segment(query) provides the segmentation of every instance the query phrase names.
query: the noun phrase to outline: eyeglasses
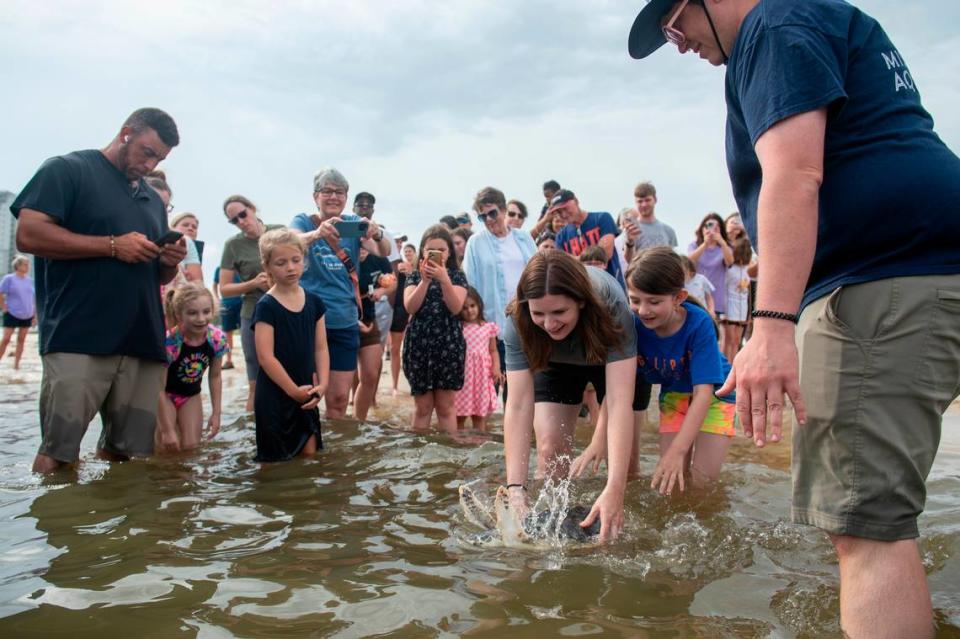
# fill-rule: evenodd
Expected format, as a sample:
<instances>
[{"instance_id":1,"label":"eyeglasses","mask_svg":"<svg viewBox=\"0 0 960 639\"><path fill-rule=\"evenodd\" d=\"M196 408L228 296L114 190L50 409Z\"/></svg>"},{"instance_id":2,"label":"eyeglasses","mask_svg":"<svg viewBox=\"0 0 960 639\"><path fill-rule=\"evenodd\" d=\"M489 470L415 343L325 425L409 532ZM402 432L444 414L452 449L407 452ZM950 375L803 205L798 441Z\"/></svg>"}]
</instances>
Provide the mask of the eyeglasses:
<instances>
[{"instance_id":1,"label":"eyeglasses","mask_svg":"<svg viewBox=\"0 0 960 639\"><path fill-rule=\"evenodd\" d=\"M371 209L375 206L368 202L361 201L354 204L354 208L366 210Z\"/></svg>"},{"instance_id":2,"label":"eyeglasses","mask_svg":"<svg viewBox=\"0 0 960 639\"><path fill-rule=\"evenodd\" d=\"M662 31L664 36L667 41L679 47L686 43L686 38L684 34L673 26L681 13L689 2L691 0L681 0L672 14L662 27Z\"/></svg>"},{"instance_id":3,"label":"eyeglasses","mask_svg":"<svg viewBox=\"0 0 960 639\"><path fill-rule=\"evenodd\" d=\"M325 188L318 191L318 193L324 197L330 197L345 198L347 194L347 191L343 189L337 189Z\"/></svg>"},{"instance_id":4,"label":"eyeglasses","mask_svg":"<svg viewBox=\"0 0 960 639\"><path fill-rule=\"evenodd\" d=\"M166 211L167 213L171 213L174 209L174 205L171 203L166 205Z\"/></svg>"},{"instance_id":5,"label":"eyeglasses","mask_svg":"<svg viewBox=\"0 0 960 639\"><path fill-rule=\"evenodd\" d=\"M478 213L477 217L482 221L487 221L488 219L491 221L496 219L499 213L498 208L494 208L482 213Z\"/></svg>"},{"instance_id":6,"label":"eyeglasses","mask_svg":"<svg viewBox=\"0 0 960 639\"><path fill-rule=\"evenodd\" d=\"M507 209L507 216L511 218L519 218L523 219L524 216L521 212Z\"/></svg>"},{"instance_id":7,"label":"eyeglasses","mask_svg":"<svg viewBox=\"0 0 960 639\"><path fill-rule=\"evenodd\" d=\"M241 219L246 219L248 213L248 209L242 209L236 216L228 218L228 222L233 225L237 225Z\"/></svg>"}]
</instances>

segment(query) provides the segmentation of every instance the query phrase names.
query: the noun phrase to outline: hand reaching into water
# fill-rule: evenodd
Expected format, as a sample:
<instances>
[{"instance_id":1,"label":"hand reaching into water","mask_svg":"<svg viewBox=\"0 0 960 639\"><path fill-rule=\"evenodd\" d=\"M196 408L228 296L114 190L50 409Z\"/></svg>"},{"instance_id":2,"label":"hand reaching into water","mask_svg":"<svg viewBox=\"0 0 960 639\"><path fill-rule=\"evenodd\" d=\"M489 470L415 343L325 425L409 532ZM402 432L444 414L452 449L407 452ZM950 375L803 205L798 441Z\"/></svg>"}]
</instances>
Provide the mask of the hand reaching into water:
<instances>
[{"instance_id":1,"label":"hand reaching into water","mask_svg":"<svg viewBox=\"0 0 960 639\"><path fill-rule=\"evenodd\" d=\"M654 470L651 483L651 487L662 495L670 495L675 486L679 487L680 492L685 491L684 469L686 454L674 451L671 446L662 456Z\"/></svg>"},{"instance_id":2,"label":"hand reaching into water","mask_svg":"<svg viewBox=\"0 0 960 639\"><path fill-rule=\"evenodd\" d=\"M601 463L605 462L607 454L605 437L598 442L593 442L571 463L569 474L569 478L577 478L587 472L596 475L599 471Z\"/></svg>"},{"instance_id":3,"label":"hand reaching into water","mask_svg":"<svg viewBox=\"0 0 960 639\"><path fill-rule=\"evenodd\" d=\"M613 488L608 484L594 503L589 514L580 525L583 529L591 526L599 515L601 526L599 541L603 543L615 540L622 531L624 518L623 501L623 490Z\"/></svg>"},{"instance_id":4,"label":"hand reaching into water","mask_svg":"<svg viewBox=\"0 0 960 639\"><path fill-rule=\"evenodd\" d=\"M221 423L221 419L220 414L216 413L212 413L208 421L208 439L213 439L218 433L220 429Z\"/></svg>"}]
</instances>

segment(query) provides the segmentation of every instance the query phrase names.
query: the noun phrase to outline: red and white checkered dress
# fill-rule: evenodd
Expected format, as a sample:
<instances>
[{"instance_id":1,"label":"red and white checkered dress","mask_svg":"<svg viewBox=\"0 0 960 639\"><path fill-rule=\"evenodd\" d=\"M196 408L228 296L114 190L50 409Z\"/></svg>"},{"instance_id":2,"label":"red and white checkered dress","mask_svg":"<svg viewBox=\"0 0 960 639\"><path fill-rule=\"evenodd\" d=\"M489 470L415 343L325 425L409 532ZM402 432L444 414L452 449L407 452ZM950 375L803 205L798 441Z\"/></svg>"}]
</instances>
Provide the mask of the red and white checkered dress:
<instances>
[{"instance_id":1,"label":"red and white checkered dress","mask_svg":"<svg viewBox=\"0 0 960 639\"><path fill-rule=\"evenodd\" d=\"M487 322L480 324L463 322L463 331L466 347L464 382L462 389L456 393L455 404L457 416L487 416L497 409L497 397L492 378L492 358L490 352L490 339L498 334L497 324Z\"/></svg>"}]
</instances>

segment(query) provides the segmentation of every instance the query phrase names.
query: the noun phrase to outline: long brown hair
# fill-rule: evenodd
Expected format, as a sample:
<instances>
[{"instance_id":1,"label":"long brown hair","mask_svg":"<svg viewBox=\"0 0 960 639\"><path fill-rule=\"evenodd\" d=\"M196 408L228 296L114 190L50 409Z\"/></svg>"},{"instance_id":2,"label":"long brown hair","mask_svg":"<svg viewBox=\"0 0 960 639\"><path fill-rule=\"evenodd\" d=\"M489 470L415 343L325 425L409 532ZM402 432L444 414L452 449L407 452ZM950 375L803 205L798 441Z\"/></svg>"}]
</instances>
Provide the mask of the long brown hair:
<instances>
[{"instance_id":1,"label":"long brown hair","mask_svg":"<svg viewBox=\"0 0 960 639\"><path fill-rule=\"evenodd\" d=\"M601 301L585 268L575 257L562 251L555 250L534 253L520 277L515 300L508 307L507 314L513 317L523 350L532 371L542 370L548 367L555 341L540 327L533 322L529 308L529 300L542 298L547 295L560 295L570 298L581 305L578 322L573 330L584 344L586 359L589 364L604 364L609 351L618 348L623 342L625 337L620 326L605 303Z\"/></svg>"}]
</instances>

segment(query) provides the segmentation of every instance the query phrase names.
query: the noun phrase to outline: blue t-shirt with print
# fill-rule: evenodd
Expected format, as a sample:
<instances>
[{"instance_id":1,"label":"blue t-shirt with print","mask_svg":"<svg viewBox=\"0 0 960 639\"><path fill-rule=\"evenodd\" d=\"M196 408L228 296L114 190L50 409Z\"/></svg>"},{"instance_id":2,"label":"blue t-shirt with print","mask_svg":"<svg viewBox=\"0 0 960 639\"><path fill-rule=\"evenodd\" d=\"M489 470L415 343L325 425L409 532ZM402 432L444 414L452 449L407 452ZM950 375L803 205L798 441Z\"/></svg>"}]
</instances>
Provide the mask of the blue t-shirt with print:
<instances>
[{"instance_id":1,"label":"blue t-shirt with print","mask_svg":"<svg viewBox=\"0 0 960 639\"><path fill-rule=\"evenodd\" d=\"M301 285L306 291L319 297L326 308L326 328L341 329L358 326L358 310L353 282L344 264L325 240L319 239L307 248L306 268L301 279ZM357 269L359 264L360 238L341 238L339 245L345 250ZM295 231L306 232L313 231L316 227L308 214L300 213L291 221L290 228ZM339 216L344 221L361 220L359 216L349 213L344 213Z\"/></svg>"},{"instance_id":2,"label":"blue t-shirt with print","mask_svg":"<svg viewBox=\"0 0 960 639\"><path fill-rule=\"evenodd\" d=\"M568 224L561 229L556 238L556 245L566 252L578 257L587 247L599 245L603 236L608 235L615 237L619 232L612 216L607 212L589 212L581 225ZM619 260L615 251L613 257L608 260L606 270L625 288L625 283Z\"/></svg>"},{"instance_id":3,"label":"blue t-shirt with print","mask_svg":"<svg viewBox=\"0 0 960 639\"><path fill-rule=\"evenodd\" d=\"M637 339L637 355L638 371L650 384L661 384L661 398L668 392L692 393L694 386L701 384L713 384L715 389L721 386L732 367L720 350L715 325L709 315L701 306L685 301L682 306L687 312L687 316L681 328L673 335L661 338L651 329L645 327L638 317L634 316ZM719 398L724 402L735 403L735 393Z\"/></svg>"},{"instance_id":4,"label":"blue t-shirt with print","mask_svg":"<svg viewBox=\"0 0 960 639\"><path fill-rule=\"evenodd\" d=\"M735 196L751 241L761 254L764 248L757 243L757 207L762 175L754 144L771 126L791 116L827 107L823 181L819 194L819 220L816 253L803 300L803 306L841 285L902 276L960 272L960 161L933 132L933 120L923 107L917 85L904 59L875 20L842 0L763 0L745 17L731 52L726 75L727 125L727 161Z\"/></svg>"}]
</instances>

